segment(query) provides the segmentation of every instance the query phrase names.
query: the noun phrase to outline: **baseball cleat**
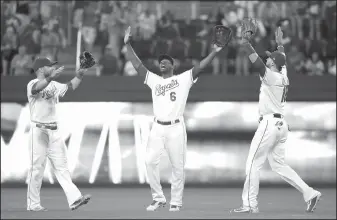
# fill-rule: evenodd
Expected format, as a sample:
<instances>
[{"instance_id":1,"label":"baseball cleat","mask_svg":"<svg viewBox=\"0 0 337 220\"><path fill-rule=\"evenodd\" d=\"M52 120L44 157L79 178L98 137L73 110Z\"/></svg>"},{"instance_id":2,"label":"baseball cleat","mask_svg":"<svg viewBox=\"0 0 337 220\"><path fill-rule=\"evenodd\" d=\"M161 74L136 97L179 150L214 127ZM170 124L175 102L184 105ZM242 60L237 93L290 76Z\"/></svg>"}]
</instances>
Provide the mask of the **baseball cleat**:
<instances>
[{"instance_id":1,"label":"baseball cleat","mask_svg":"<svg viewBox=\"0 0 337 220\"><path fill-rule=\"evenodd\" d=\"M312 212L316 209L316 205L317 205L320 199L320 197L323 195L318 191L316 191L314 197L310 199L307 203L307 207L306 211L308 212Z\"/></svg>"},{"instance_id":2,"label":"baseball cleat","mask_svg":"<svg viewBox=\"0 0 337 220\"><path fill-rule=\"evenodd\" d=\"M41 206L38 206L32 209L26 209L29 211L37 211L35 212L42 211L49 211L47 209Z\"/></svg>"},{"instance_id":3,"label":"baseball cleat","mask_svg":"<svg viewBox=\"0 0 337 220\"><path fill-rule=\"evenodd\" d=\"M87 204L91 198L91 195L87 194L88 195L82 196L72 204L70 208L71 210L75 210L81 206Z\"/></svg>"},{"instance_id":4,"label":"baseball cleat","mask_svg":"<svg viewBox=\"0 0 337 220\"><path fill-rule=\"evenodd\" d=\"M254 207L246 207L242 206L242 207L237 208L230 211L232 213L259 213L259 211L258 207L252 208Z\"/></svg>"},{"instance_id":5,"label":"baseball cleat","mask_svg":"<svg viewBox=\"0 0 337 220\"><path fill-rule=\"evenodd\" d=\"M165 207L166 203L167 202L161 202L153 200L153 202L145 209L148 211L155 211L161 207Z\"/></svg>"},{"instance_id":6,"label":"baseball cleat","mask_svg":"<svg viewBox=\"0 0 337 220\"><path fill-rule=\"evenodd\" d=\"M176 211L180 211L181 207L182 206L172 205L171 204L169 211L176 212Z\"/></svg>"}]
</instances>

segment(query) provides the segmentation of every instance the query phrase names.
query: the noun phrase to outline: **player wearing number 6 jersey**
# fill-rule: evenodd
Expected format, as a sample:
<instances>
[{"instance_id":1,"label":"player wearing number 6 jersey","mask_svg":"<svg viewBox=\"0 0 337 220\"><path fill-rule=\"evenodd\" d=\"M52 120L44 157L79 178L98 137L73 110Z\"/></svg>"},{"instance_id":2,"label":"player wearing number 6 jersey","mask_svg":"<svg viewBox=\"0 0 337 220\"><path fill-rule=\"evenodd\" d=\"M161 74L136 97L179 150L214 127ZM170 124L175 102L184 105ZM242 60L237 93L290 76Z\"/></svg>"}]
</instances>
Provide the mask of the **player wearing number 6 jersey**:
<instances>
[{"instance_id":1,"label":"player wearing number 6 jersey","mask_svg":"<svg viewBox=\"0 0 337 220\"><path fill-rule=\"evenodd\" d=\"M147 207L147 211L153 211L166 204L166 199L163 193L160 182L159 169L160 156L165 149L168 154L172 167L172 179L171 192L170 211L179 211L182 206L182 201L185 177L185 173L184 169L186 156L186 130L183 117L184 111L190 88L196 82L201 70L208 65L222 48L214 45L211 53L197 65L191 69L178 75L173 75L174 67L174 61L169 55L161 55L158 60L160 64L160 75L155 74L147 70L133 50L130 44L130 27L126 30L124 40L127 50L127 59L131 61L134 67L140 75L146 75L144 83L151 88L152 94L154 116L154 122L148 140L146 152L146 158L147 172L152 193L153 202Z\"/></svg>"},{"instance_id":2,"label":"player wearing number 6 jersey","mask_svg":"<svg viewBox=\"0 0 337 220\"><path fill-rule=\"evenodd\" d=\"M243 45L249 52L249 59L259 70L261 84L259 100L259 125L250 146L249 153L246 164L246 178L242 194L243 206L233 210L233 212L244 213L258 213L258 204L257 197L259 190L259 171L267 158L273 171L280 175L286 181L302 193L304 199L307 203L307 211L312 212L315 208L320 197L321 193L308 186L298 175L294 170L285 163L285 145L288 134L288 126L284 116L284 109L289 82L287 75L286 63L286 59L282 42L282 32L279 27L275 34L278 46L278 50L271 53L267 51L268 58L265 65L248 41L250 36L245 36Z\"/></svg>"}]
</instances>

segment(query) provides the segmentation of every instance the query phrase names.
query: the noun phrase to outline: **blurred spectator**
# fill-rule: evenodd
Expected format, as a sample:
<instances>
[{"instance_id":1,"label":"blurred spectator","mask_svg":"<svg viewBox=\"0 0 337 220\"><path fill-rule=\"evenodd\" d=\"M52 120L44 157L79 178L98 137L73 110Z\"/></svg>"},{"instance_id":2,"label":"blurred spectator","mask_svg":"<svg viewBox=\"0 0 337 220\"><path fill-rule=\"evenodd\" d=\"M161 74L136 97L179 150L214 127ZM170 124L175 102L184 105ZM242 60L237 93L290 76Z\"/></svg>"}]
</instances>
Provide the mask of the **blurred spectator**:
<instances>
[{"instance_id":1,"label":"blurred spectator","mask_svg":"<svg viewBox=\"0 0 337 220\"><path fill-rule=\"evenodd\" d=\"M304 52L299 51L297 45L293 45L292 44L291 49L287 54L287 63L288 73L293 73L293 72L297 74L297 73L304 74L305 70L305 57L303 53Z\"/></svg>"},{"instance_id":2,"label":"blurred spectator","mask_svg":"<svg viewBox=\"0 0 337 220\"><path fill-rule=\"evenodd\" d=\"M174 20L173 16L170 11L167 11L159 20L157 26L156 33L157 37L159 37L163 39L167 39L172 40L181 34L178 25Z\"/></svg>"},{"instance_id":3,"label":"blurred spectator","mask_svg":"<svg viewBox=\"0 0 337 220\"><path fill-rule=\"evenodd\" d=\"M55 50L55 54L54 56L56 61L58 58L59 52L63 49L65 49L67 45L67 39L64 32L63 28L61 28L60 24L59 19L55 18L48 21L50 22L48 23L52 33L58 38L58 43Z\"/></svg>"},{"instance_id":4,"label":"blurred spectator","mask_svg":"<svg viewBox=\"0 0 337 220\"><path fill-rule=\"evenodd\" d=\"M64 29L60 26L60 22L59 19L55 18L49 21L49 25L51 26L52 33L53 31L57 36L58 34L59 38L62 48L66 48L67 44L67 40Z\"/></svg>"},{"instance_id":5,"label":"blurred spectator","mask_svg":"<svg viewBox=\"0 0 337 220\"><path fill-rule=\"evenodd\" d=\"M84 50L91 51L93 51L94 42L95 42L97 34L96 25L96 13L95 4L94 2L90 2L90 3L84 6L82 18L82 34L84 42Z\"/></svg>"},{"instance_id":6,"label":"blurred spectator","mask_svg":"<svg viewBox=\"0 0 337 220\"><path fill-rule=\"evenodd\" d=\"M224 75L228 74L228 50L227 48L223 48L213 60L212 63L213 75L217 75L221 72Z\"/></svg>"},{"instance_id":7,"label":"blurred spectator","mask_svg":"<svg viewBox=\"0 0 337 220\"><path fill-rule=\"evenodd\" d=\"M8 75L10 70L10 64L13 58L17 52L18 47L19 43L18 41L19 38L15 28L12 26L8 26L4 35L2 38L1 46L2 60L3 75Z\"/></svg>"},{"instance_id":8,"label":"blurred spectator","mask_svg":"<svg viewBox=\"0 0 337 220\"><path fill-rule=\"evenodd\" d=\"M262 21L263 21L264 25L268 28L272 30L274 30L276 25L276 22L279 21L282 16L282 12L275 2L269 1L263 1L265 2L261 2L257 7L257 18Z\"/></svg>"},{"instance_id":9,"label":"blurred spectator","mask_svg":"<svg viewBox=\"0 0 337 220\"><path fill-rule=\"evenodd\" d=\"M98 71L98 75L119 75L120 73L120 65L119 61L116 56L115 57L114 51L111 45L107 45L105 49L105 52L103 57L99 60Z\"/></svg>"},{"instance_id":10,"label":"blurred spectator","mask_svg":"<svg viewBox=\"0 0 337 220\"><path fill-rule=\"evenodd\" d=\"M41 52L41 31L40 29L36 29L28 36L27 37L24 42L23 42L20 44L25 46L27 50L27 54L31 55L32 59L34 60L36 56L40 54Z\"/></svg>"},{"instance_id":11,"label":"blurred spectator","mask_svg":"<svg viewBox=\"0 0 337 220\"><path fill-rule=\"evenodd\" d=\"M19 51L17 55L15 55L11 63L11 75L19 76L20 75L29 75L31 72L32 64L33 66L32 58L31 56L27 54L26 47L22 45L19 47Z\"/></svg>"},{"instance_id":12,"label":"blurred spectator","mask_svg":"<svg viewBox=\"0 0 337 220\"><path fill-rule=\"evenodd\" d=\"M327 29L327 33L328 31L326 38L330 39L336 37L336 1L324 1L322 8L322 14L324 19L326 23Z\"/></svg>"},{"instance_id":13,"label":"blurred spectator","mask_svg":"<svg viewBox=\"0 0 337 220\"><path fill-rule=\"evenodd\" d=\"M215 17L216 21L215 25L225 25L225 19L224 21L225 17L224 15L225 13L223 7L219 7L217 13Z\"/></svg>"},{"instance_id":14,"label":"blurred spectator","mask_svg":"<svg viewBox=\"0 0 337 220\"><path fill-rule=\"evenodd\" d=\"M45 24L42 31L41 40L41 55L45 57L47 57L52 60L57 60L57 52L58 48L61 44L59 36L54 32L52 31L50 26L46 25Z\"/></svg>"},{"instance_id":15,"label":"blurred spectator","mask_svg":"<svg viewBox=\"0 0 337 220\"><path fill-rule=\"evenodd\" d=\"M187 54L187 47L185 43L181 37L179 36L177 36L172 42L171 48L170 51L171 56L175 58L175 59L182 60L186 58Z\"/></svg>"},{"instance_id":16,"label":"blurred spectator","mask_svg":"<svg viewBox=\"0 0 337 220\"><path fill-rule=\"evenodd\" d=\"M156 30L156 18L154 14L153 15L149 9L146 9L145 12L141 13L138 19L139 23L139 27L140 35L141 35L143 39L147 40L151 38L154 34Z\"/></svg>"},{"instance_id":17,"label":"blurred spectator","mask_svg":"<svg viewBox=\"0 0 337 220\"><path fill-rule=\"evenodd\" d=\"M113 51L112 51L115 57L119 58L120 57L121 43L121 36L124 35L124 29L122 32L121 27L120 21L121 19L121 10L119 6L119 4L115 3L117 4L113 4L112 8L112 12L110 14L108 18L108 24L109 40L109 44L111 47Z\"/></svg>"},{"instance_id":18,"label":"blurred spectator","mask_svg":"<svg viewBox=\"0 0 337 220\"><path fill-rule=\"evenodd\" d=\"M245 51L244 50L239 48L237 52L236 60L235 61L235 67L236 75L241 75L248 76L249 74L249 61Z\"/></svg>"},{"instance_id":19,"label":"blurred spectator","mask_svg":"<svg viewBox=\"0 0 337 220\"><path fill-rule=\"evenodd\" d=\"M205 16L201 16L202 30L197 33L197 36L200 41L202 44L201 53L201 57L205 57L207 55L207 51L210 45L209 46L208 41L209 43L211 36L212 38L210 25L207 20L208 16L206 14Z\"/></svg>"},{"instance_id":20,"label":"blurred spectator","mask_svg":"<svg viewBox=\"0 0 337 220\"><path fill-rule=\"evenodd\" d=\"M328 73L332 75L336 76L336 56L334 60L329 60L328 65Z\"/></svg>"},{"instance_id":21,"label":"blurred spectator","mask_svg":"<svg viewBox=\"0 0 337 220\"><path fill-rule=\"evenodd\" d=\"M306 70L308 75L323 75L324 69L324 63L320 60L319 55L317 52L314 52L312 55L311 59L309 58L306 63L305 66Z\"/></svg>"}]
</instances>

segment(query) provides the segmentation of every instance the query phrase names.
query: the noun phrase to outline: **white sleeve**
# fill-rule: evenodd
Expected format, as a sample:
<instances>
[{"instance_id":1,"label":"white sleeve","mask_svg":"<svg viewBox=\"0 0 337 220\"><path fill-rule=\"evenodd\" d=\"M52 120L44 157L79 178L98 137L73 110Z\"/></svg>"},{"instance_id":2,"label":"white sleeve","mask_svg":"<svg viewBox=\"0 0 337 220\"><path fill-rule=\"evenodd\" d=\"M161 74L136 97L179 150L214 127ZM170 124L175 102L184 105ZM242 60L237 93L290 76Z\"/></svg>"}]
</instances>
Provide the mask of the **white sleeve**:
<instances>
[{"instance_id":1,"label":"white sleeve","mask_svg":"<svg viewBox=\"0 0 337 220\"><path fill-rule=\"evenodd\" d=\"M36 96L38 94L33 95L32 93L32 89L34 84L39 81L38 79L34 79L30 81L27 86L27 95L28 97L32 96Z\"/></svg>"},{"instance_id":2,"label":"white sleeve","mask_svg":"<svg viewBox=\"0 0 337 220\"><path fill-rule=\"evenodd\" d=\"M184 83L185 81L190 88L198 79L197 77L197 79L193 79L192 69L188 70L180 74L181 76L184 80Z\"/></svg>"},{"instance_id":3,"label":"white sleeve","mask_svg":"<svg viewBox=\"0 0 337 220\"><path fill-rule=\"evenodd\" d=\"M67 91L68 89L68 85L66 84L61 83L54 81L53 82L53 83L56 88L56 93L58 97L63 97Z\"/></svg>"},{"instance_id":4,"label":"white sleeve","mask_svg":"<svg viewBox=\"0 0 337 220\"><path fill-rule=\"evenodd\" d=\"M156 83L159 77L160 76L158 76L155 74L149 71L147 71L144 83L144 84L148 85L152 90L153 87Z\"/></svg>"}]
</instances>

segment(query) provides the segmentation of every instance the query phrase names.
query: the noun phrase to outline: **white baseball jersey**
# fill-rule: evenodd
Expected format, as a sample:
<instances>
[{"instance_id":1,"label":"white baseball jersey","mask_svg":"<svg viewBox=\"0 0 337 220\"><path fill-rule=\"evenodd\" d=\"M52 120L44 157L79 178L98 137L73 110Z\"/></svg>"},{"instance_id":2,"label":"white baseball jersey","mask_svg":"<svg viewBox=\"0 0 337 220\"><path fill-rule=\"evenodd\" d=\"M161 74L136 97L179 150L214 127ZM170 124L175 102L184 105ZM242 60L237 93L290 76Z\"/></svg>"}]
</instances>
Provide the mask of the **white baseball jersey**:
<instances>
[{"instance_id":1,"label":"white baseball jersey","mask_svg":"<svg viewBox=\"0 0 337 220\"><path fill-rule=\"evenodd\" d=\"M260 77L261 81L261 85L259 99L259 114L262 115L277 113L284 114L284 108L287 94L288 90L289 82L287 75L287 71L286 66L283 66L281 72L275 72L266 67L264 78Z\"/></svg>"},{"instance_id":2,"label":"white baseball jersey","mask_svg":"<svg viewBox=\"0 0 337 220\"><path fill-rule=\"evenodd\" d=\"M149 71L147 72L144 84L148 85L152 91L153 109L154 114L155 118L161 121L170 121L175 120L182 116L184 112L190 88L197 80L193 80L192 69L179 75L175 75L169 78L163 78Z\"/></svg>"},{"instance_id":3,"label":"white baseball jersey","mask_svg":"<svg viewBox=\"0 0 337 220\"><path fill-rule=\"evenodd\" d=\"M27 95L29 103L30 113L30 118L32 122L43 123L50 123L57 122L56 111L56 105L59 101L59 97L63 97L66 92L68 88L67 84L59 83L55 81L51 81L47 87L38 93L34 95L32 93L32 88L35 83L39 81L38 79L34 79L29 82L27 86Z\"/></svg>"}]
</instances>

